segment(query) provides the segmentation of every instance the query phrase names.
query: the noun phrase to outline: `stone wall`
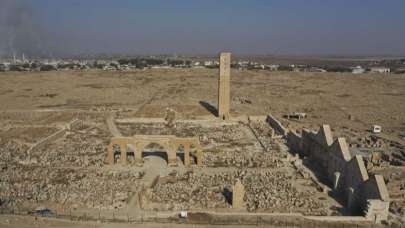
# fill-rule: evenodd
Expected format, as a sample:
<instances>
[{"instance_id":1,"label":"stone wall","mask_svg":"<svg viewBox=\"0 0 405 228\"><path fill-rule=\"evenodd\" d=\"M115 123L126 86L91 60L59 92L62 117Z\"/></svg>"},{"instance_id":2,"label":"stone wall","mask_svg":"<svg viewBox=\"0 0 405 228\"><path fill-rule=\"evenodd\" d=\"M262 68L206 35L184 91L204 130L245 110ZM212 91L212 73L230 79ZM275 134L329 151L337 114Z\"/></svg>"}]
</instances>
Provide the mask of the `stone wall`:
<instances>
[{"instance_id":1,"label":"stone wall","mask_svg":"<svg viewBox=\"0 0 405 228\"><path fill-rule=\"evenodd\" d=\"M33 145L28 149L27 153L30 157L31 152L35 149L37 149L44 145L48 143L56 140L62 137L66 134L66 132L70 130L74 130L79 128L83 126L83 122L81 120L75 119L70 122L66 124L63 128L48 136L42 139L41 139Z\"/></svg>"},{"instance_id":2,"label":"stone wall","mask_svg":"<svg viewBox=\"0 0 405 228\"><path fill-rule=\"evenodd\" d=\"M326 179L328 183L335 192L341 194L344 198L346 202L346 206L352 214L362 214L369 218L371 218L377 222L387 219L389 206L389 197L386 185L382 176L378 175L369 176L362 155L351 156L345 138L340 138L334 139L329 125L322 125L317 133L304 129L301 135L292 131L286 131L287 144L292 151L308 157ZM279 130L283 131L284 127L269 114L268 119L269 124Z\"/></svg>"},{"instance_id":3,"label":"stone wall","mask_svg":"<svg viewBox=\"0 0 405 228\"><path fill-rule=\"evenodd\" d=\"M277 134L282 135L286 135L288 132L288 130L284 127L282 125L277 119L270 114L269 113L266 120L275 131Z\"/></svg>"},{"instance_id":4,"label":"stone wall","mask_svg":"<svg viewBox=\"0 0 405 228\"><path fill-rule=\"evenodd\" d=\"M305 216L295 213L263 213L223 212L214 212L194 211L188 213L187 223L192 224L205 224L221 226L222 225L243 225L248 226L283 227L322 228L326 227L330 228L334 227L338 228L342 227L349 228L349 227L360 228L372 227L374 228L385 227L380 224L374 224L368 219L364 217L354 216L342 216L338 217L334 216Z\"/></svg>"}]
</instances>

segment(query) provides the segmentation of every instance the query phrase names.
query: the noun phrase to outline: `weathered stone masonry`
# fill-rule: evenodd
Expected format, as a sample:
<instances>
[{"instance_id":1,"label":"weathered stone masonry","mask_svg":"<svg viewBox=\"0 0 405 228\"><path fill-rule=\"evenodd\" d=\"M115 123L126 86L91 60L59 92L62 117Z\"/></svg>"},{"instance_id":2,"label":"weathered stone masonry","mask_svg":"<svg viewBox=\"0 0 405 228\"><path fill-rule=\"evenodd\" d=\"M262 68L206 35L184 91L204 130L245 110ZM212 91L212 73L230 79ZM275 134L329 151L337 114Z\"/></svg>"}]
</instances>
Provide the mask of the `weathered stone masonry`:
<instances>
[{"instance_id":1,"label":"weathered stone masonry","mask_svg":"<svg viewBox=\"0 0 405 228\"><path fill-rule=\"evenodd\" d=\"M333 190L344 196L346 200L346 206L352 214L356 214L361 213L370 218L379 221L387 219L389 206L389 198L388 191L382 176L378 175L369 176L364 163L363 157L359 155L355 156L351 156L345 138L338 138L334 141L329 125L323 125L318 132L314 132L304 129L301 135L290 131L287 136L288 145L292 151L300 153L308 157L315 162L323 169L320 170L326 170L325 174L332 186Z\"/></svg>"},{"instance_id":2,"label":"weathered stone masonry","mask_svg":"<svg viewBox=\"0 0 405 228\"><path fill-rule=\"evenodd\" d=\"M295 152L307 157L314 162L322 169L319 170L325 170L324 174L327 178L332 188L336 193L340 193L346 200L346 206L352 214L363 214L368 218L379 222L387 219L390 199L386 185L381 175L369 175L365 166L362 155L352 156L351 155L345 138L341 138L334 139L329 125L322 125L318 132L312 132L304 128L301 135L285 128L281 126L282 128L287 130L287 143L291 151ZM266 121L273 127L280 128L280 122L276 120L273 116L269 115Z\"/></svg>"},{"instance_id":3,"label":"weathered stone masonry","mask_svg":"<svg viewBox=\"0 0 405 228\"><path fill-rule=\"evenodd\" d=\"M218 96L218 117L224 120L228 120L230 116L229 117L230 107L230 76L231 70L230 66L231 60L231 53L221 53L220 56L220 73L219 77Z\"/></svg>"},{"instance_id":4,"label":"weathered stone masonry","mask_svg":"<svg viewBox=\"0 0 405 228\"><path fill-rule=\"evenodd\" d=\"M190 166L190 149L193 145L196 149L197 165L202 166L203 153L202 148L199 142L198 138L180 138L170 135L137 135L132 137L116 137L112 138L108 148L106 162L111 165L116 163L114 151L114 145L117 145L120 149L120 161L122 165L127 165L127 160L128 146L131 145L134 149L135 164L142 165L142 155L144 148L148 145L153 143L161 145L164 148L167 155L168 163L169 166L177 166L176 160L177 161L176 153L181 145L183 146L184 150L184 166Z\"/></svg>"}]
</instances>

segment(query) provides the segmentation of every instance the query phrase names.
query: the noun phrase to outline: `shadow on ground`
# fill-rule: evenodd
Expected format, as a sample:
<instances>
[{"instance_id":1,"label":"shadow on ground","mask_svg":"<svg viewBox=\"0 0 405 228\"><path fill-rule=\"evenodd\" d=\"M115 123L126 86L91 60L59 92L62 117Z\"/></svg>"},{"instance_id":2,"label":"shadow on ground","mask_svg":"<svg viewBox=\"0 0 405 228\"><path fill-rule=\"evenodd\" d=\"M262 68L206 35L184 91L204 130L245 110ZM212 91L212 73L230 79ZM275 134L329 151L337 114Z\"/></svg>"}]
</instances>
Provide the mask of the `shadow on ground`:
<instances>
[{"instance_id":1,"label":"shadow on ground","mask_svg":"<svg viewBox=\"0 0 405 228\"><path fill-rule=\"evenodd\" d=\"M217 117L218 117L218 112L217 108L208 103L209 102L203 101L199 101L199 104L212 114Z\"/></svg>"}]
</instances>

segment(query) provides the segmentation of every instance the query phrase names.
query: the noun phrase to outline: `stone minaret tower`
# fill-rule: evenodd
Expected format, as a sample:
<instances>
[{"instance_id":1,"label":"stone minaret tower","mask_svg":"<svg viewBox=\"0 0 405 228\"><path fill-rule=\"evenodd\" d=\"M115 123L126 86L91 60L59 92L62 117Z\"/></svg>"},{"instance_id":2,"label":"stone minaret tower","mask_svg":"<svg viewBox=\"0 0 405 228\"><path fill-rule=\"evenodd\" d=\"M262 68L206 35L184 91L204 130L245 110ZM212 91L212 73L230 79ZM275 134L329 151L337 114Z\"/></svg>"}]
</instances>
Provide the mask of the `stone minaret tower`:
<instances>
[{"instance_id":1,"label":"stone minaret tower","mask_svg":"<svg viewBox=\"0 0 405 228\"><path fill-rule=\"evenodd\" d=\"M218 117L224 120L228 120L229 118L230 104L230 73L231 69L230 65L231 61L231 53L221 53L220 56L220 72L219 79L218 106Z\"/></svg>"}]
</instances>

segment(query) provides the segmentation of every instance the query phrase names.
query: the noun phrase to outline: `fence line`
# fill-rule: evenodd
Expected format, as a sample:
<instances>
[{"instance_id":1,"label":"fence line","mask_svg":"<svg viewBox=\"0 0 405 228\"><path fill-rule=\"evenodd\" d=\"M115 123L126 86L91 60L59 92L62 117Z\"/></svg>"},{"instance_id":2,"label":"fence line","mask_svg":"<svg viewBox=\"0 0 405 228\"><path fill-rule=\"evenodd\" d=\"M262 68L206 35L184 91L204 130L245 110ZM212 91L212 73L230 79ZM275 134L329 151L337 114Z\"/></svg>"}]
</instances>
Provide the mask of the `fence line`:
<instances>
[{"instance_id":1,"label":"fence line","mask_svg":"<svg viewBox=\"0 0 405 228\"><path fill-rule=\"evenodd\" d=\"M207 219L203 221L194 221L187 219L171 217L159 217L158 215L145 217L142 216L138 217L131 217L128 213L120 214L113 212L111 212L110 216L103 216L100 210L96 216L92 216L90 213L82 212L72 213L71 209L69 209L69 214L56 212L52 213L37 214L15 209L10 209L0 208L0 214L5 215L14 215L39 217L52 218L75 221L81 221L85 222L92 221L99 221L105 223L132 223L136 224L151 223L174 224L214 225L221 226L233 225L258 226L265 225L279 227L292 227L296 228L317 227L333 228L337 227L352 228L375 228L384 227L383 225L377 224L367 224L345 223L341 221L330 222L310 220L298 221L294 219L286 220L281 217L280 218L264 219L260 216L258 216L254 219L228 218L211 216ZM405 225L401 225L397 228L405 228Z\"/></svg>"}]
</instances>

